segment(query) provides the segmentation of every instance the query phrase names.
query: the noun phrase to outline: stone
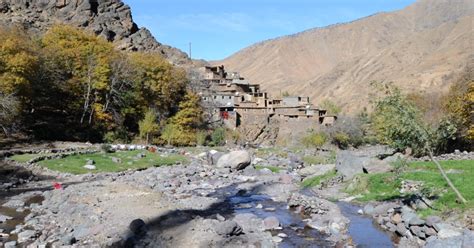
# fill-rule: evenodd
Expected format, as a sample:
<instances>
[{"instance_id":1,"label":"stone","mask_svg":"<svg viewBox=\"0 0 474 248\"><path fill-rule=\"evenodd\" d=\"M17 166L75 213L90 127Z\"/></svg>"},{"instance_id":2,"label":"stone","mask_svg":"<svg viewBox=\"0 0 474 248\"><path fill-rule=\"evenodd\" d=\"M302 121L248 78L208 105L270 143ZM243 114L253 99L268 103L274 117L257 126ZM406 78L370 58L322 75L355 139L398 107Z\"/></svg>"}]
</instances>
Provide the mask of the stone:
<instances>
[{"instance_id":1,"label":"stone","mask_svg":"<svg viewBox=\"0 0 474 248\"><path fill-rule=\"evenodd\" d=\"M112 162L117 163L122 163L122 160L121 159L116 157L112 157L111 160L112 158Z\"/></svg>"},{"instance_id":2,"label":"stone","mask_svg":"<svg viewBox=\"0 0 474 248\"><path fill-rule=\"evenodd\" d=\"M416 236L420 238L424 239L426 238L426 234L424 233L422 228L419 226L411 226L410 229L411 232Z\"/></svg>"},{"instance_id":3,"label":"stone","mask_svg":"<svg viewBox=\"0 0 474 248\"><path fill-rule=\"evenodd\" d=\"M431 226L429 227L433 227L436 223L439 223L443 220L440 217L436 216L428 216L426 219L426 225Z\"/></svg>"},{"instance_id":4,"label":"stone","mask_svg":"<svg viewBox=\"0 0 474 248\"><path fill-rule=\"evenodd\" d=\"M146 233L146 223L141 219L134 219L129 225L129 230L136 235L140 235Z\"/></svg>"},{"instance_id":5,"label":"stone","mask_svg":"<svg viewBox=\"0 0 474 248\"><path fill-rule=\"evenodd\" d=\"M243 233L243 230L241 226L236 223L238 222L232 221L226 221L217 225L215 229L216 233L217 233L222 236L228 237L233 236L237 236Z\"/></svg>"},{"instance_id":6,"label":"stone","mask_svg":"<svg viewBox=\"0 0 474 248\"><path fill-rule=\"evenodd\" d=\"M3 204L4 207L13 208L19 208L25 206L25 202L23 200L17 199L13 199Z\"/></svg>"},{"instance_id":7,"label":"stone","mask_svg":"<svg viewBox=\"0 0 474 248\"><path fill-rule=\"evenodd\" d=\"M433 236L437 235L437 233L435 229L430 227L425 226L424 229L425 234L429 236Z\"/></svg>"},{"instance_id":8,"label":"stone","mask_svg":"<svg viewBox=\"0 0 474 248\"><path fill-rule=\"evenodd\" d=\"M400 223L396 225L396 231L399 235L404 236L408 236L406 235L410 232L408 230L403 223Z\"/></svg>"},{"instance_id":9,"label":"stone","mask_svg":"<svg viewBox=\"0 0 474 248\"><path fill-rule=\"evenodd\" d=\"M391 221L396 224L401 223L402 221L401 215L397 213L398 214L394 214L391 218Z\"/></svg>"},{"instance_id":10,"label":"stone","mask_svg":"<svg viewBox=\"0 0 474 248\"><path fill-rule=\"evenodd\" d=\"M372 215L374 212L374 206L370 204L368 204L364 206L363 212L367 215Z\"/></svg>"},{"instance_id":11,"label":"stone","mask_svg":"<svg viewBox=\"0 0 474 248\"><path fill-rule=\"evenodd\" d=\"M309 177L320 176L325 174L331 171L334 171L336 167L336 165L334 164L319 164L321 165L317 165L309 166L305 167L297 171L298 174L303 177Z\"/></svg>"},{"instance_id":12,"label":"stone","mask_svg":"<svg viewBox=\"0 0 474 248\"><path fill-rule=\"evenodd\" d=\"M412 218L411 218L408 223L410 224L408 225L411 225L420 226L425 224L425 221L421 219L417 216Z\"/></svg>"},{"instance_id":13,"label":"stone","mask_svg":"<svg viewBox=\"0 0 474 248\"><path fill-rule=\"evenodd\" d=\"M262 204L257 204L255 208L258 209L262 209L263 208Z\"/></svg>"},{"instance_id":14,"label":"stone","mask_svg":"<svg viewBox=\"0 0 474 248\"><path fill-rule=\"evenodd\" d=\"M85 165L84 168L90 170L96 170L96 166L94 165Z\"/></svg>"},{"instance_id":15,"label":"stone","mask_svg":"<svg viewBox=\"0 0 474 248\"><path fill-rule=\"evenodd\" d=\"M12 217L4 215L1 215L0 213L0 223L3 223L7 221L7 220L11 220L12 218Z\"/></svg>"},{"instance_id":16,"label":"stone","mask_svg":"<svg viewBox=\"0 0 474 248\"><path fill-rule=\"evenodd\" d=\"M273 238L272 236L272 240L276 243L279 243L283 241L283 239L282 238L278 236L274 236Z\"/></svg>"},{"instance_id":17,"label":"stone","mask_svg":"<svg viewBox=\"0 0 474 248\"><path fill-rule=\"evenodd\" d=\"M360 208L357 212L358 214L363 215L364 213L365 212L361 209Z\"/></svg>"},{"instance_id":18,"label":"stone","mask_svg":"<svg viewBox=\"0 0 474 248\"><path fill-rule=\"evenodd\" d=\"M11 242L7 242L4 244L4 248L16 248L17 246L17 242L15 241L9 241Z\"/></svg>"},{"instance_id":19,"label":"stone","mask_svg":"<svg viewBox=\"0 0 474 248\"><path fill-rule=\"evenodd\" d=\"M390 222L387 222L385 225L388 229L390 232L394 232L397 231L397 225L394 224Z\"/></svg>"},{"instance_id":20,"label":"stone","mask_svg":"<svg viewBox=\"0 0 474 248\"><path fill-rule=\"evenodd\" d=\"M292 176L288 174L283 174L285 175L281 175L279 181L284 184L291 184L293 180L293 177Z\"/></svg>"},{"instance_id":21,"label":"stone","mask_svg":"<svg viewBox=\"0 0 474 248\"><path fill-rule=\"evenodd\" d=\"M266 230L272 230L281 229L280 226L280 222L277 217L271 216L266 218L265 218L263 222L265 231Z\"/></svg>"},{"instance_id":22,"label":"stone","mask_svg":"<svg viewBox=\"0 0 474 248\"><path fill-rule=\"evenodd\" d=\"M367 160L369 159L367 158L361 158L354 155L351 152L347 151L342 151L337 154L336 161L336 168L337 172L343 176L345 181L348 180L352 179L355 175L362 173L363 173L363 165L366 159Z\"/></svg>"},{"instance_id":23,"label":"stone","mask_svg":"<svg viewBox=\"0 0 474 248\"><path fill-rule=\"evenodd\" d=\"M438 237L441 239L445 239L454 237L462 235L461 231L448 224L444 223L437 223L433 226L438 230Z\"/></svg>"},{"instance_id":24,"label":"stone","mask_svg":"<svg viewBox=\"0 0 474 248\"><path fill-rule=\"evenodd\" d=\"M86 165L94 165L95 163L95 161L91 159L87 159L86 161Z\"/></svg>"},{"instance_id":25,"label":"stone","mask_svg":"<svg viewBox=\"0 0 474 248\"><path fill-rule=\"evenodd\" d=\"M247 151L241 150L239 151L235 151L225 154L219 158L219 159L216 166L219 168L229 168L237 170L242 170L246 168L247 166L251 164L251 159L250 155Z\"/></svg>"},{"instance_id":26,"label":"stone","mask_svg":"<svg viewBox=\"0 0 474 248\"><path fill-rule=\"evenodd\" d=\"M405 212L407 213L402 213L402 221L408 224L409 224L410 220L414 218L418 218L417 214L413 212Z\"/></svg>"},{"instance_id":27,"label":"stone","mask_svg":"<svg viewBox=\"0 0 474 248\"><path fill-rule=\"evenodd\" d=\"M226 218L219 214L216 214L216 219L220 221L225 221L226 219Z\"/></svg>"},{"instance_id":28,"label":"stone","mask_svg":"<svg viewBox=\"0 0 474 248\"><path fill-rule=\"evenodd\" d=\"M282 238L286 238L289 236L287 234L283 233L278 233L278 235L277 236Z\"/></svg>"},{"instance_id":29,"label":"stone","mask_svg":"<svg viewBox=\"0 0 474 248\"><path fill-rule=\"evenodd\" d=\"M18 234L18 241L19 243L23 243L27 241L28 241L36 236L36 231L32 230L26 230L19 233Z\"/></svg>"}]
</instances>

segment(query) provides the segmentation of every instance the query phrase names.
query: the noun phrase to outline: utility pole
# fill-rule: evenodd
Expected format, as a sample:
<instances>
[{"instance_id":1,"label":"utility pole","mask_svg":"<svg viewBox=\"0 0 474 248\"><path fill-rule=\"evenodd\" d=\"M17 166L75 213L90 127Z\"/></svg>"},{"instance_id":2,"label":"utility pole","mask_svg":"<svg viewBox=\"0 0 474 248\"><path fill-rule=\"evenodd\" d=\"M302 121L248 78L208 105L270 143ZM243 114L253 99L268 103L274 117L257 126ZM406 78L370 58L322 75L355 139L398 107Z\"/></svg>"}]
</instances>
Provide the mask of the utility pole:
<instances>
[{"instance_id":1,"label":"utility pole","mask_svg":"<svg viewBox=\"0 0 474 248\"><path fill-rule=\"evenodd\" d=\"M189 42L189 56L191 60L192 58L192 44L193 43Z\"/></svg>"}]
</instances>

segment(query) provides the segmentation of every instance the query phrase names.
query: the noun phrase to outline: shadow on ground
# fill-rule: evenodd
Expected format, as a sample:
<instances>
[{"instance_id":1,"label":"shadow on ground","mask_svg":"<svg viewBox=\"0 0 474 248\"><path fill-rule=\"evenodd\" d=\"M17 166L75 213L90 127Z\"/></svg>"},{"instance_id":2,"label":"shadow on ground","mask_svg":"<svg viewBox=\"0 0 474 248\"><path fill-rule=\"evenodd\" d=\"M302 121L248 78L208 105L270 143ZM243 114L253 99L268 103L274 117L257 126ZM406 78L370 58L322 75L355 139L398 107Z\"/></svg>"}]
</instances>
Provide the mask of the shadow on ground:
<instances>
[{"instance_id":1,"label":"shadow on ground","mask_svg":"<svg viewBox=\"0 0 474 248\"><path fill-rule=\"evenodd\" d=\"M228 186L220 188L214 193L206 196L220 199L219 201L209 206L208 208L200 210L194 209L176 210L170 211L153 219L147 223L139 219L132 221L129 226L129 229L125 237L129 237L125 240L122 240L115 243L109 247L134 247L148 234L154 234L158 235L166 230L186 224L198 217L205 218L214 217L218 214L227 218L234 213L233 204L230 202L232 197L249 194L256 194L263 185L258 185L246 190L236 190L239 183L235 183Z\"/></svg>"}]
</instances>

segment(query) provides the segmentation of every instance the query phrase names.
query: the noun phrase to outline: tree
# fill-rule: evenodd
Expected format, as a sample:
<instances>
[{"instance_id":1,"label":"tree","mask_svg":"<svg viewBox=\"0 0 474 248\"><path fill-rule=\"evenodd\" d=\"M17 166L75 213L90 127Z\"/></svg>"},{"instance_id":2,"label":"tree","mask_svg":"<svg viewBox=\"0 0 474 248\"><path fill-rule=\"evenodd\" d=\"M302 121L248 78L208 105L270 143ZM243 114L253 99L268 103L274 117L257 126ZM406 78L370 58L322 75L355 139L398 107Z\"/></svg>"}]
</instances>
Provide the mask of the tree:
<instances>
[{"instance_id":1,"label":"tree","mask_svg":"<svg viewBox=\"0 0 474 248\"><path fill-rule=\"evenodd\" d=\"M13 28L9 29L0 29L0 94L24 93L20 91L28 90L31 79L32 72L38 67L38 58L36 54L36 49L37 47L27 35L25 32L17 28Z\"/></svg>"},{"instance_id":2,"label":"tree","mask_svg":"<svg viewBox=\"0 0 474 248\"><path fill-rule=\"evenodd\" d=\"M19 102L16 97L10 94L11 95L4 95L0 92L0 127L4 133L4 134L8 136L9 134L9 127L14 123L15 119L19 113Z\"/></svg>"},{"instance_id":3,"label":"tree","mask_svg":"<svg viewBox=\"0 0 474 248\"><path fill-rule=\"evenodd\" d=\"M463 203L467 203L465 199L460 193L447 176L443 168L433 157L433 151L439 141L435 133L421 119L419 110L414 106L412 102L408 101L405 95L401 94L399 89L390 85L385 86L387 95L384 97L375 101L375 110L372 116L373 126L380 139L395 148L399 150L409 147L413 148L415 154L428 154L431 159L436 165L442 176ZM441 133L441 138L445 135Z\"/></svg>"},{"instance_id":4,"label":"tree","mask_svg":"<svg viewBox=\"0 0 474 248\"><path fill-rule=\"evenodd\" d=\"M445 98L444 105L444 109L450 118L450 120L458 127L457 138L464 139L471 143L474 143L474 67L467 67L465 70L451 87L449 92Z\"/></svg>"},{"instance_id":5,"label":"tree","mask_svg":"<svg viewBox=\"0 0 474 248\"><path fill-rule=\"evenodd\" d=\"M151 136L159 131L159 126L157 122L157 116L156 111L152 110L154 109L149 109L145 114L144 118L139 123L140 138L145 138L146 142L146 144L149 144Z\"/></svg>"},{"instance_id":6,"label":"tree","mask_svg":"<svg viewBox=\"0 0 474 248\"><path fill-rule=\"evenodd\" d=\"M134 81L136 90L140 91L140 99L143 105L148 107L152 107L156 109L161 116L170 116L175 112L176 108L175 108L182 99L186 92L187 79L184 71L176 68L158 54L148 53L133 53L131 56L131 62L134 67Z\"/></svg>"},{"instance_id":7,"label":"tree","mask_svg":"<svg viewBox=\"0 0 474 248\"><path fill-rule=\"evenodd\" d=\"M169 120L169 124L178 131L174 135L173 143L177 145L192 145L196 144L196 133L201 127L203 123L203 111L200 105L200 97L192 92L188 91L183 100L179 105L179 111Z\"/></svg>"},{"instance_id":8,"label":"tree","mask_svg":"<svg viewBox=\"0 0 474 248\"><path fill-rule=\"evenodd\" d=\"M115 52L113 45L105 40L94 35L69 26L59 25L50 29L42 39L43 46L47 50L55 55L56 63L63 65L62 69L67 71L72 76L65 82L67 87L82 101L75 103L81 107L79 122L83 124L87 123L89 125L93 124L94 118L100 121L110 121L111 117L105 110L105 96L110 89L111 65L111 60Z\"/></svg>"},{"instance_id":9,"label":"tree","mask_svg":"<svg viewBox=\"0 0 474 248\"><path fill-rule=\"evenodd\" d=\"M323 109L327 110L328 114L333 115L338 115L341 111L342 110L340 106L339 106L335 103L327 99L323 101L322 101L321 105L320 105L322 109Z\"/></svg>"}]
</instances>

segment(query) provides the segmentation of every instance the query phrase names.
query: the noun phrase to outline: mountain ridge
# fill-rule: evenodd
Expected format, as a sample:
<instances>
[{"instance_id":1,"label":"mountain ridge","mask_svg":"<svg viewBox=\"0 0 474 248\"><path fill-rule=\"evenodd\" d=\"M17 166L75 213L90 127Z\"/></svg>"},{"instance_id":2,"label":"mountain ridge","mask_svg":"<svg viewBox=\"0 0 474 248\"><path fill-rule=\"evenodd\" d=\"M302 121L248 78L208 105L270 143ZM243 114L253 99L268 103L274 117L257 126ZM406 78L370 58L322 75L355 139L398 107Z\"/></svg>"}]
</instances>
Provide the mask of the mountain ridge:
<instances>
[{"instance_id":1,"label":"mountain ridge","mask_svg":"<svg viewBox=\"0 0 474 248\"><path fill-rule=\"evenodd\" d=\"M229 70L236 71L253 82L261 84L262 88L277 96L282 91L287 91L293 94L307 94L317 104L329 98L343 106L347 112L357 111L368 105L371 81L393 81L405 91L446 91L449 87L449 79L473 61L472 50L472 23L473 13L472 3L467 0L441 0L437 1L421 0L401 10L390 12L382 12L347 23L332 25L322 28L313 28L296 34L254 44L221 61L214 61L213 64L224 64Z\"/></svg>"}]
</instances>

